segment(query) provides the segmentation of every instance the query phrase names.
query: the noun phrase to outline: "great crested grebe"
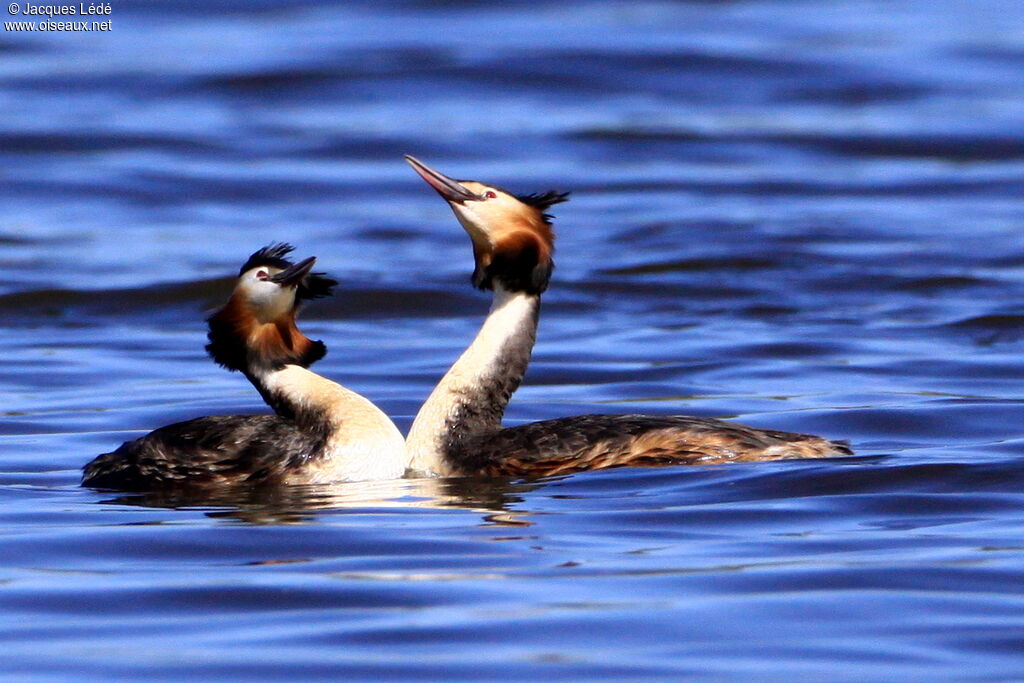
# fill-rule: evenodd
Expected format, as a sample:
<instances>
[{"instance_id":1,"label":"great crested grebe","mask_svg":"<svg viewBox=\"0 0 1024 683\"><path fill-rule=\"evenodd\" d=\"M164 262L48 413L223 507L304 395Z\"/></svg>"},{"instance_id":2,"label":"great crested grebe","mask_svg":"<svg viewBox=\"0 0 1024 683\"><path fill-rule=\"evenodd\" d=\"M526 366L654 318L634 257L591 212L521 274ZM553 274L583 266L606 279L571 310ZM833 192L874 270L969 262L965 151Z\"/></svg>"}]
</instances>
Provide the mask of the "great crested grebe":
<instances>
[{"instance_id":1,"label":"great crested grebe","mask_svg":"<svg viewBox=\"0 0 1024 683\"><path fill-rule=\"evenodd\" d=\"M525 373L535 340L541 294L546 290L552 270L553 234L548 207L567 200L568 193L551 192L517 197L499 188L472 181L455 181L410 156L404 157L419 175L445 199L472 240L476 266L471 280L477 288L494 290L492 307L477 336L435 388L415 418L406 442L411 472L435 475L545 475L624 466L645 466L828 457L853 454L847 444L809 435L759 429L716 419L681 416L614 415L581 415L504 428L501 423L505 408Z\"/></svg>"},{"instance_id":2,"label":"great crested grebe","mask_svg":"<svg viewBox=\"0 0 1024 683\"><path fill-rule=\"evenodd\" d=\"M274 244L255 252L243 266L233 292L226 305L210 317L207 351L215 362L230 370L243 372L277 414L210 416L165 426L96 458L84 467L83 486L145 492L163 488L265 483L313 483L402 477L407 463L403 438L393 422L369 400L306 368L326 354L324 343L308 339L296 326L296 315L301 301L328 295L337 282L312 271L315 257L293 264L284 258L294 249L288 244Z\"/></svg>"}]
</instances>

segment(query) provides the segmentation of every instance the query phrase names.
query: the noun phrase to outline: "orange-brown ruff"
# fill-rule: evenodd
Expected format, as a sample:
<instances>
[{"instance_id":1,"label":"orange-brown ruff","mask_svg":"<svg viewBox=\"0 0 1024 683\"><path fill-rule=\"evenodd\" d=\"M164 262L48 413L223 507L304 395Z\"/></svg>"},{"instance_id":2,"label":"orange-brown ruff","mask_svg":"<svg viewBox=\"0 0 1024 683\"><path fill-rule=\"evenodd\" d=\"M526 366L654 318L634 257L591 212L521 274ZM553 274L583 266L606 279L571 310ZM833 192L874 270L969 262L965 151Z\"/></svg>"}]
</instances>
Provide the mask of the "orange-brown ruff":
<instances>
[{"instance_id":1,"label":"orange-brown ruff","mask_svg":"<svg viewBox=\"0 0 1024 683\"><path fill-rule=\"evenodd\" d=\"M525 373L534 344L540 304L552 272L553 234L547 208L568 198L556 192L517 197L497 187L451 179L411 157L405 159L445 199L472 240L475 260L474 285L495 292L491 310L476 338L440 382L417 415L406 441L413 472L438 475L496 475L537 476L625 466L650 466L829 457L852 454L847 444L809 435L759 429L723 420L682 416L613 415L582 415L505 428L501 424L505 408Z\"/></svg>"},{"instance_id":2,"label":"orange-brown ruff","mask_svg":"<svg viewBox=\"0 0 1024 683\"><path fill-rule=\"evenodd\" d=\"M325 482L400 477L406 466L403 438L389 418L367 399L307 369L326 354L324 345L303 335L294 322L300 301L327 295L337 282L311 272L313 257L295 265L284 259L292 247L280 243L255 252L242 268L234 292L225 307L210 317L208 353L221 366L244 373L277 414L210 416L166 426L93 460L84 469L83 486L139 491L173 488L203 489L239 485Z\"/></svg>"}]
</instances>

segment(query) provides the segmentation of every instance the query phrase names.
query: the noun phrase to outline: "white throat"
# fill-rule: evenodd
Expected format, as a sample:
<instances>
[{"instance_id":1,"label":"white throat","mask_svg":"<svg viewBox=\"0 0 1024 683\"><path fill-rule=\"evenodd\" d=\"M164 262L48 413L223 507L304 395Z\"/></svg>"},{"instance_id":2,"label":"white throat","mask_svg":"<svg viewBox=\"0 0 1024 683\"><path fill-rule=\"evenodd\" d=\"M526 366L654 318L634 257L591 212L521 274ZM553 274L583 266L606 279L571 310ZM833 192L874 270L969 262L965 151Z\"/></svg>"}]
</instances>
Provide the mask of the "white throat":
<instances>
[{"instance_id":1,"label":"white throat","mask_svg":"<svg viewBox=\"0 0 1024 683\"><path fill-rule=\"evenodd\" d=\"M417 414L406 441L406 450L410 460L410 469L418 474L447 476L454 471L445 458L448 444L462 433L500 429L502 415L512 393L518 386L527 365L535 339L539 301L536 295L507 291L495 283L493 302L489 313L474 340L439 382Z\"/></svg>"},{"instance_id":2,"label":"white throat","mask_svg":"<svg viewBox=\"0 0 1024 683\"><path fill-rule=\"evenodd\" d=\"M397 478L402 476L408 464L402 435L389 417L368 399L301 366L287 364L282 369L271 371L256 378L268 392L274 395L294 412L297 423L322 425L327 431L327 442L323 457L312 461L309 466L291 478L297 483L319 483Z\"/></svg>"}]
</instances>

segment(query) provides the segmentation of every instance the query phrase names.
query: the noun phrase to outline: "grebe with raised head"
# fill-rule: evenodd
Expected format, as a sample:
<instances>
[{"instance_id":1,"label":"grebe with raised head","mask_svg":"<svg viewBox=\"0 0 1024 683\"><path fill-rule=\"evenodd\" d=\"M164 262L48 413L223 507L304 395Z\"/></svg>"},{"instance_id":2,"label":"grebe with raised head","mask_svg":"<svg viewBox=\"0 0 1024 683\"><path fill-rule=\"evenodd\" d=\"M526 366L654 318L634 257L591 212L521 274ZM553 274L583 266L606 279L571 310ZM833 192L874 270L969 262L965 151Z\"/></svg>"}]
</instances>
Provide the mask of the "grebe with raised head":
<instances>
[{"instance_id":1,"label":"grebe with raised head","mask_svg":"<svg viewBox=\"0 0 1024 683\"><path fill-rule=\"evenodd\" d=\"M207 416L163 427L95 459L84 467L83 486L145 492L163 488L269 483L313 483L394 478L402 476L406 465L404 440L393 422L369 400L307 369L326 354L324 343L307 338L295 324L301 301L329 295L337 282L311 270L316 260L312 257L293 264L285 258L294 248L286 244L273 244L254 253L243 266L228 303L209 318L208 353L220 366L245 374L276 414Z\"/></svg>"},{"instance_id":2,"label":"grebe with raised head","mask_svg":"<svg viewBox=\"0 0 1024 683\"><path fill-rule=\"evenodd\" d=\"M517 196L492 185L451 179L410 156L404 157L419 175L444 198L472 240L475 264L472 282L477 288L493 290L493 306L475 339L440 381L418 413L406 440L411 472L432 475L492 475L537 476L625 466L646 466L829 457L853 454L847 444L809 435L760 429L717 419L682 416L617 415L583 415L502 428L502 416L527 367L535 340L541 295L547 287L553 268L553 233L550 214L545 213L551 206L567 200L568 192Z\"/></svg>"}]
</instances>

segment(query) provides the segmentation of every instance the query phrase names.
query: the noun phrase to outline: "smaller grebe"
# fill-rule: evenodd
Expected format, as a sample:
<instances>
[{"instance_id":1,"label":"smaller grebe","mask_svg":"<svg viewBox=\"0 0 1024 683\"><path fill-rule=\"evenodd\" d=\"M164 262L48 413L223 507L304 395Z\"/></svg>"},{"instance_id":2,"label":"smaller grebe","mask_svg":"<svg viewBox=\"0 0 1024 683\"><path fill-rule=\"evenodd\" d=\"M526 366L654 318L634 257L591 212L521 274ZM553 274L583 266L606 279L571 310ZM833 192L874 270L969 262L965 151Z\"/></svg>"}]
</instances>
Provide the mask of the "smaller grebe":
<instances>
[{"instance_id":1,"label":"smaller grebe","mask_svg":"<svg viewBox=\"0 0 1024 683\"><path fill-rule=\"evenodd\" d=\"M237 415L204 417L163 427L98 457L84 467L83 486L144 492L169 487L195 487L263 483L312 483L401 477L405 468L404 440L392 421L369 400L307 369L327 353L323 342L309 340L296 326L296 317L301 301L329 295L337 282L311 270L316 260L312 257L294 264L284 258L294 249L288 244L275 244L255 252L242 268L234 290L226 305L210 317L207 351L217 363L230 370L244 373L277 415Z\"/></svg>"},{"instance_id":2,"label":"smaller grebe","mask_svg":"<svg viewBox=\"0 0 1024 683\"><path fill-rule=\"evenodd\" d=\"M602 468L829 457L853 453L846 444L808 435L760 429L715 419L683 416L583 415L503 428L501 423L505 408L525 373L535 340L541 296L550 280L554 237L547 209L568 197L555 192L517 197L499 188L472 181L455 181L407 155L406 160L447 202L472 241L476 267L471 281L477 288L494 290L492 309L475 339L442 379L418 413L406 441L412 472L437 475L547 475Z\"/></svg>"}]
</instances>

